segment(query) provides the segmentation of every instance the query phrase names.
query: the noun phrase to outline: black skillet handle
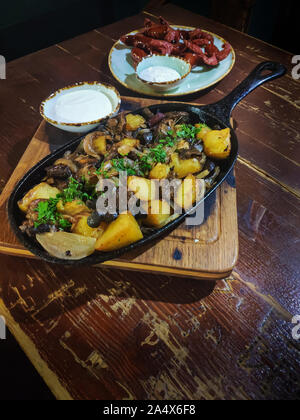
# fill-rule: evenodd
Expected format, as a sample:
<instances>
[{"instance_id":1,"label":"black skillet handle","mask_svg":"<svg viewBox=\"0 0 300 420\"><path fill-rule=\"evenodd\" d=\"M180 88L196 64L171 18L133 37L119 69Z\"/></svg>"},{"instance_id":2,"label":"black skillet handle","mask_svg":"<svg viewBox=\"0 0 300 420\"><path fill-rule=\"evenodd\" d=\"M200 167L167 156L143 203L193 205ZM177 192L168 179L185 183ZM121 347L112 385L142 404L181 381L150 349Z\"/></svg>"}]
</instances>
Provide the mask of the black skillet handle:
<instances>
[{"instance_id":1,"label":"black skillet handle","mask_svg":"<svg viewBox=\"0 0 300 420\"><path fill-rule=\"evenodd\" d=\"M202 110L215 116L227 125L230 125L230 116L233 109L245 96L262 84L268 81L275 79L284 75L287 70L285 66L279 63L273 62L262 62L250 73L248 77L229 94L217 103L208 105L203 107ZM261 74L265 71L269 72L266 74Z\"/></svg>"}]
</instances>

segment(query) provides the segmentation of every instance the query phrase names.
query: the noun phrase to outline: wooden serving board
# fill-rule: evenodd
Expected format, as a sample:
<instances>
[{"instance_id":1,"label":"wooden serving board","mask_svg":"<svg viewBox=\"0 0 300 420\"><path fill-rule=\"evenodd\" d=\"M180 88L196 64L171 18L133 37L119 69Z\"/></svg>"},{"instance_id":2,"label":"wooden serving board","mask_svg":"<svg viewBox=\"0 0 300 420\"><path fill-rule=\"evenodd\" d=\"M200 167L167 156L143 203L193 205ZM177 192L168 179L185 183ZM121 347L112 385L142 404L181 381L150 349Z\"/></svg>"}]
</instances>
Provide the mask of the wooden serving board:
<instances>
[{"instance_id":1,"label":"wooden serving board","mask_svg":"<svg viewBox=\"0 0 300 420\"><path fill-rule=\"evenodd\" d=\"M206 202L206 221L200 226L190 227L183 224L168 236L142 253L124 256L119 259L108 261L99 265L111 268L118 268L204 279L218 279L227 277L231 272L237 260L238 250L238 235L235 182L232 174L222 185ZM79 135L61 131L43 121L38 128L3 191L0 197L0 216L2 221L0 235L0 253L23 257L37 258L20 244L11 230L9 224L6 209L7 201L15 185L31 167L48 154L68 141ZM122 110L130 110L160 102L148 99L122 97Z\"/></svg>"}]
</instances>

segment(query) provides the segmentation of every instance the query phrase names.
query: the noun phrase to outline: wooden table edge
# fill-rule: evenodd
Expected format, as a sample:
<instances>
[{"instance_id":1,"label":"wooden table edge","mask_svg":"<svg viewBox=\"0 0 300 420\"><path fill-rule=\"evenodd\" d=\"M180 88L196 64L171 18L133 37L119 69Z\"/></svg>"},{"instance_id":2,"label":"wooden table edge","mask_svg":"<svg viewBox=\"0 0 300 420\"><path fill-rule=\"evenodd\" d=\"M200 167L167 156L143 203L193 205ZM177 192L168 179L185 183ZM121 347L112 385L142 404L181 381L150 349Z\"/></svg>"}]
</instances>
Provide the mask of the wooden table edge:
<instances>
[{"instance_id":1,"label":"wooden table edge","mask_svg":"<svg viewBox=\"0 0 300 420\"><path fill-rule=\"evenodd\" d=\"M6 324L9 330L15 338L19 344L26 355L47 385L55 397L60 400L73 400L72 396L61 382L55 372L50 368L46 362L42 357L39 352L34 343L28 335L23 332L20 326L11 315L9 311L6 307L2 299L0 299L0 312L5 319Z\"/></svg>"},{"instance_id":2,"label":"wooden table edge","mask_svg":"<svg viewBox=\"0 0 300 420\"><path fill-rule=\"evenodd\" d=\"M137 263L118 260L110 260L92 267L100 268L115 269L144 272L156 274L169 275L178 277L182 276L189 278L208 280L215 280L222 279L229 276L235 267L238 257L237 253L234 259L233 266L225 268L223 270L212 272L198 271L179 268L180 269L165 267L160 265L156 266L148 264ZM27 250L22 248L17 249L9 246L0 245L0 254L8 255L16 257L38 259L34 254Z\"/></svg>"}]
</instances>

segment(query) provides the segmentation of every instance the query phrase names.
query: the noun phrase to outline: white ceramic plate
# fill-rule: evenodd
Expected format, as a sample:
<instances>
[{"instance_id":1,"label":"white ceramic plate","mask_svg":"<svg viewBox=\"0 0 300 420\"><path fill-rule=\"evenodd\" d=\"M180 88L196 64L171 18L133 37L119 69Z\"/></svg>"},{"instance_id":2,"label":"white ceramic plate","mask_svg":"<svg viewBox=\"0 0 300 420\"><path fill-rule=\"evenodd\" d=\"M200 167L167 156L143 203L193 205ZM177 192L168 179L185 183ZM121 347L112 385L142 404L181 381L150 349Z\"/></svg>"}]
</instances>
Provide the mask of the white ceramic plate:
<instances>
[{"instance_id":1,"label":"white ceramic plate","mask_svg":"<svg viewBox=\"0 0 300 420\"><path fill-rule=\"evenodd\" d=\"M112 47L109 55L108 62L111 72L117 81L130 90L146 95L163 97L180 96L190 94L200 91L212 86L224 78L233 68L235 61L235 53L233 49L226 59L221 61L219 65L215 67L201 66L194 67L191 72L186 78L185 81L173 90L164 93L156 91L143 83L137 79L133 65L133 61L131 57L131 47L128 47L119 40ZM215 44L220 50L226 41L217 35L207 31L214 37ZM195 27L180 26L171 26L175 29L195 30ZM133 35L139 31L135 30L126 35Z\"/></svg>"}]
</instances>

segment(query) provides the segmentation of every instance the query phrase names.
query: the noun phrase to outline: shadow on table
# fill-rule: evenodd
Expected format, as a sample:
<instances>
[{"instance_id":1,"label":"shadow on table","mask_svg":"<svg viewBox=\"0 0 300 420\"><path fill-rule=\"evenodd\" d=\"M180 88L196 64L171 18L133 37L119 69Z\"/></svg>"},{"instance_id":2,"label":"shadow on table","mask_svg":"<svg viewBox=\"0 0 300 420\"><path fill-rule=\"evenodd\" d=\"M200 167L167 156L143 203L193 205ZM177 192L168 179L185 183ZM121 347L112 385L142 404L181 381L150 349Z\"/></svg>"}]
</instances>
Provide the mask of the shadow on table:
<instances>
[{"instance_id":1,"label":"shadow on table","mask_svg":"<svg viewBox=\"0 0 300 420\"><path fill-rule=\"evenodd\" d=\"M111 304L124 299L133 298L140 301L159 302L170 304L183 304L197 303L212 293L215 287L215 281L197 280L180 277L174 277L141 272L102 268L84 267L71 268L53 265L37 260L1 256L0 261L5 258L6 276L1 283L2 290L1 296L7 308L11 308L11 312L16 321L21 323L28 322L43 322L60 316L64 313L72 311L85 305L94 303L109 310Z\"/></svg>"}]
</instances>

